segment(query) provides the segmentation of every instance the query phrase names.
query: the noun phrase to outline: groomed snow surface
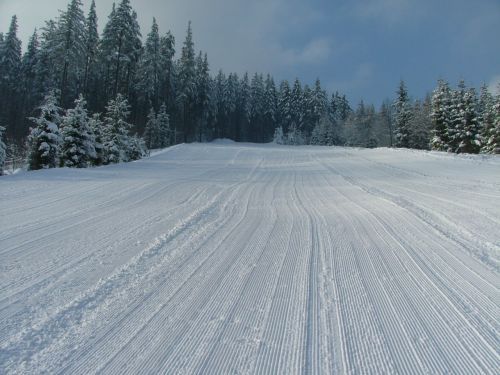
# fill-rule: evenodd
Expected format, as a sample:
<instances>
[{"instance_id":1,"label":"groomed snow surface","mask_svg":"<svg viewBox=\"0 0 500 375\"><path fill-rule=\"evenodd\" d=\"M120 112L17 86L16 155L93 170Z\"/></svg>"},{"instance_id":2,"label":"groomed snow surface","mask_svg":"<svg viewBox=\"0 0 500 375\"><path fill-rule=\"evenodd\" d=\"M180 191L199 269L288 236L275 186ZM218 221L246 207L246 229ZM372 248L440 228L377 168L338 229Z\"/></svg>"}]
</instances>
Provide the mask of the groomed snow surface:
<instances>
[{"instance_id":1,"label":"groomed snow surface","mask_svg":"<svg viewBox=\"0 0 500 375\"><path fill-rule=\"evenodd\" d=\"M499 374L499 335L500 159L387 149L369 150L220 143L177 146L138 162L85 170L58 169L0 177L0 373L135 374L290 374L366 373Z\"/></svg>"}]
</instances>

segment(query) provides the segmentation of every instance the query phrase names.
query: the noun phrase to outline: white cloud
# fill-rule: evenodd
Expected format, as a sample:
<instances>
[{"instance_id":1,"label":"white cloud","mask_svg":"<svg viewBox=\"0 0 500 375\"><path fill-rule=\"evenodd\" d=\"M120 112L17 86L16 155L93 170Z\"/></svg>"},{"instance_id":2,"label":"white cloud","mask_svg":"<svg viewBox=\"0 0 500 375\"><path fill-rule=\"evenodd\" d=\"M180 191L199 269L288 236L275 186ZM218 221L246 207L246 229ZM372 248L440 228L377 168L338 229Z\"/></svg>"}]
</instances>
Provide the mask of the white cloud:
<instances>
[{"instance_id":1,"label":"white cloud","mask_svg":"<svg viewBox=\"0 0 500 375\"><path fill-rule=\"evenodd\" d=\"M317 64L322 63L330 57L332 52L331 43L328 38L317 38L319 39L314 39L309 42L301 49L295 49L283 50L280 60L284 60L282 62L289 65L304 64Z\"/></svg>"}]
</instances>

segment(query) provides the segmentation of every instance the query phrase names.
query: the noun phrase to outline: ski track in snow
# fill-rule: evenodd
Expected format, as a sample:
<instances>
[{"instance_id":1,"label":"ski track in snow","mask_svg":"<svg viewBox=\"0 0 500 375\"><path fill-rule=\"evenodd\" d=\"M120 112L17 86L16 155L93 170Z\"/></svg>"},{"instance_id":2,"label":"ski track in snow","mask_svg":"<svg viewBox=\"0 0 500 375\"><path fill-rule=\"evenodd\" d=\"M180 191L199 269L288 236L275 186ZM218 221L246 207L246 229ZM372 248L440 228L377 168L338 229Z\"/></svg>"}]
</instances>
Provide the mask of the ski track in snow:
<instances>
[{"instance_id":1,"label":"ski track in snow","mask_svg":"<svg viewBox=\"0 0 500 375\"><path fill-rule=\"evenodd\" d=\"M56 169L0 178L0 373L137 374L345 374L460 373L475 374L497 374L500 368L499 310L500 226L500 158L456 157L444 154L388 149L368 150L225 143L179 145L137 162L85 170Z\"/></svg>"}]
</instances>

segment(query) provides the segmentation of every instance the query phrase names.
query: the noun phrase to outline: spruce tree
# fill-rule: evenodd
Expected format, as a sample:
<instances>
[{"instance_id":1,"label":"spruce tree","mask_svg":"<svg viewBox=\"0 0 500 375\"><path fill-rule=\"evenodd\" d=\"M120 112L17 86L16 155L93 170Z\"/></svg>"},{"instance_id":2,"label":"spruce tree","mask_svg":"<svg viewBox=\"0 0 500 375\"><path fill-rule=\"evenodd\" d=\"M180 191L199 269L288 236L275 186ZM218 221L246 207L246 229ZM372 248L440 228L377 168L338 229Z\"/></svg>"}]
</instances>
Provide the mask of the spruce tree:
<instances>
[{"instance_id":1,"label":"spruce tree","mask_svg":"<svg viewBox=\"0 0 500 375\"><path fill-rule=\"evenodd\" d=\"M137 20L137 14L133 11L129 0L122 0L117 7L114 6L103 32L101 43L101 58L106 74L105 73L106 91L109 97L116 98L117 94L128 94L131 82L136 69L142 46L140 29Z\"/></svg>"},{"instance_id":2,"label":"spruce tree","mask_svg":"<svg viewBox=\"0 0 500 375\"><path fill-rule=\"evenodd\" d=\"M0 79L0 100L2 104L0 107L0 117L7 126L7 131L9 135L16 137L20 137L22 133L18 126L20 122L18 93L19 95L19 83L21 63L21 42L17 35L18 28L17 17L13 16L7 33L2 44L1 53L0 70L1 74Z\"/></svg>"},{"instance_id":3,"label":"spruce tree","mask_svg":"<svg viewBox=\"0 0 500 375\"><path fill-rule=\"evenodd\" d=\"M412 115L410 121L410 136L409 147L415 149L421 149L425 150L429 148L429 142L431 129L432 125L430 111L431 113L430 102L430 97L423 102L417 100L412 109Z\"/></svg>"},{"instance_id":4,"label":"spruce tree","mask_svg":"<svg viewBox=\"0 0 500 375\"><path fill-rule=\"evenodd\" d=\"M464 91L462 101L463 99L463 111L460 116L462 121L458 124L457 123L455 137L458 144L456 151L458 153L478 153L481 147L480 134L477 112L477 97L474 87Z\"/></svg>"},{"instance_id":5,"label":"spruce tree","mask_svg":"<svg viewBox=\"0 0 500 375\"><path fill-rule=\"evenodd\" d=\"M138 88L142 98L143 105L152 105L155 110L158 110L159 104L159 100L162 69L162 63L160 42L159 29L154 17L151 30L147 37L141 59L139 63L138 74Z\"/></svg>"},{"instance_id":6,"label":"spruce tree","mask_svg":"<svg viewBox=\"0 0 500 375\"><path fill-rule=\"evenodd\" d=\"M92 161L93 166L99 166L103 164L107 159L103 142L104 136L103 137L104 131L104 123L101 121L100 114L96 113L89 119L89 128L94 137L94 142L95 156Z\"/></svg>"},{"instance_id":7,"label":"spruce tree","mask_svg":"<svg viewBox=\"0 0 500 375\"><path fill-rule=\"evenodd\" d=\"M201 142L205 139L207 139L207 128L210 106L210 75L207 54L204 55L200 52L196 62L196 112L197 122L196 126L198 135L197 136L199 142ZM237 101L237 98L233 99ZM235 128L236 124L234 124Z\"/></svg>"},{"instance_id":8,"label":"spruce tree","mask_svg":"<svg viewBox=\"0 0 500 375\"><path fill-rule=\"evenodd\" d=\"M41 100L35 89L39 49L39 43L36 28L30 39L28 44L27 49L22 58L21 68L22 96L22 108L23 117L27 117L23 121L23 125L22 134L25 134L28 127L28 122L27 115L31 113L36 105Z\"/></svg>"},{"instance_id":9,"label":"spruce tree","mask_svg":"<svg viewBox=\"0 0 500 375\"><path fill-rule=\"evenodd\" d=\"M255 73L251 81L250 90L250 140L254 142L263 142L265 138L264 129L264 95L265 89L263 77L262 75Z\"/></svg>"},{"instance_id":10,"label":"spruce tree","mask_svg":"<svg viewBox=\"0 0 500 375\"><path fill-rule=\"evenodd\" d=\"M485 153L500 154L500 94L498 94L488 107L485 109L483 128L483 136L482 134L483 142L483 146L481 151ZM500 93L500 86L499 91Z\"/></svg>"},{"instance_id":11,"label":"spruce tree","mask_svg":"<svg viewBox=\"0 0 500 375\"><path fill-rule=\"evenodd\" d=\"M30 118L36 124L31 130L28 140L28 164L30 170L54 168L58 166L58 154L61 138L59 127L61 120L60 115L61 109L57 104L57 100L54 93L50 92L45 98L43 103L40 108L40 115L36 118Z\"/></svg>"},{"instance_id":12,"label":"spruce tree","mask_svg":"<svg viewBox=\"0 0 500 375\"><path fill-rule=\"evenodd\" d=\"M64 106L72 101L78 90L79 77L82 70L82 64L85 58L85 17L82 8L81 0L71 0L66 11L62 12L58 20L57 29L58 27L55 54L58 68L60 65L60 93L61 97L60 102Z\"/></svg>"},{"instance_id":13,"label":"spruce tree","mask_svg":"<svg viewBox=\"0 0 500 375\"><path fill-rule=\"evenodd\" d=\"M170 145L171 141L170 117L167 112L166 104L162 104L159 111L157 116L158 138L158 147L164 148Z\"/></svg>"},{"instance_id":14,"label":"spruce tree","mask_svg":"<svg viewBox=\"0 0 500 375\"><path fill-rule=\"evenodd\" d=\"M315 86L312 95L312 119L314 124L319 123L320 119L326 114L328 105L327 93L322 89L320 80L318 78L315 83Z\"/></svg>"},{"instance_id":15,"label":"spruce tree","mask_svg":"<svg viewBox=\"0 0 500 375\"><path fill-rule=\"evenodd\" d=\"M179 63L178 74L177 80L178 84L177 101L179 105L183 138L184 142L187 142L193 136L193 122L192 111L195 99L196 79L196 70L194 46L191 22L188 25L187 35L185 40L183 46Z\"/></svg>"},{"instance_id":16,"label":"spruce tree","mask_svg":"<svg viewBox=\"0 0 500 375\"><path fill-rule=\"evenodd\" d=\"M449 143L448 152L458 152L460 141L459 134L463 125L465 110L465 98L467 89L464 81L462 79L458 85L457 89L452 90L451 94L450 117L448 129Z\"/></svg>"},{"instance_id":17,"label":"spruce tree","mask_svg":"<svg viewBox=\"0 0 500 375\"><path fill-rule=\"evenodd\" d=\"M4 166L6 159L6 146L3 139L4 137L5 128L1 126L0 127L0 176L2 176L4 172Z\"/></svg>"},{"instance_id":18,"label":"spruce tree","mask_svg":"<svg viewBox=\"0 0 500 375\"><path fill-rule=\"evenodd\" d=\"M67 110L66 114L62 120L62 142L60 150L60 164L67 167L82 168L88 167L92 161L96 159L95 143L95 139L89 124L89 120L86 107L86 102L81 94L75 101L75 108Z\"/></svg>"},{"instance_id":19,"label":"spruce tree","mask_svg":"<svg viewBox=\"0 0 500 375\"><path fill-rule=\"evenodd\" d=\"M451 96L452 96L450 88L447 82L443 80L438 80L438 86L434 91L432 97L432 110L431 115L432 123L431 140L430 145L432 150L441 151L445 151L449 150L450 138L449 130L451 126Z\"/></svg>"},{"instance_id":20,"label":"spruce tree","mask_svg":"<svg viewBox=\"0 0 500 375\"><path fill-rule=\"evenodd\" d=\"M265 84L264 101L264 126L265 132L264 137L265 141L271 140L270 137L273 136L273 132L277 126L278 106L278 95L275 83L273 78L268 74L266 78Z\"/></svg>"},{"instance_id":21,"label":"spruce tree","mask_svg":"<svg viewBox=\"0 0 500 375\"><path fill-rule=\"evenodd\" d=\"M494 103L494 97L489 91L487 86L483 85L481 88L479 101L478 106L478 120L480 128L481 144L481 153L489 153L488 146L488 142L490 137L490 133L493 128L494 122L494 115L493 111Z\"/></svg>"},{"instance_id":22,"label":"spruce tree","mask_svg":"<svg viewBox=\"0 0 500 375\"><path fill-rule=\"evenodd\" d=\"M275 130L273 141L274 144L283 145L285 144L285 138L283 130L284 129L280 126L278 126Z\"/></svg>"},{"instance_id":23,"label":"spruce tree","mask_svg":"<svg viewBox=\"0 0 500 375\"><path fill-rule=\"evenodd\" d=\"M175 92L176 76L174 60L175 52L175 39L170 31L165 36L160 37L160 56L161 60L160 79L160 97L161 101L166 103L169 113L175 113L176 107L176 94ZM208 67L208 60L207 65Z\"/></svg>"},{"instance_id":24,"label":"spruce tree","mask_svg":"<svg viewBox=\"0 0 500 375\"><path fill-rule=\"evenodd\" d=\"M106 156L105 164L129 161L128 155L129 155L130 140L129 131L132 125L127 122L127 120L130 114L130 107L127 100L119 93L116 98L109 101L108 105L106 107L106 113L104 118L103 141L103 145Z\"/></svg>"},{"instance_id":25,"label":"spruce tree","mask_svg":"<svg viewBox=\"0 0 500 375\"><path fill-rule=\"evenodd\" d=\"M410 128L411 114L408 93L404 81L401 81L397 94L397 97L394 103L395 115L395 120L394 124L395 128L395 141L396 147L400 147L407 148L410 146L410 136L411 132Z\"/></svg>"},{"instance_id":26,"label":"spruce tree","mask_svg":"<svg viewBox=\"0 0 500 375\"><path fill-rule=\"evenodd\" d=\"M87 96L89 93L89 88L90 82L96 72L96 67L99 45L98 20L96 10L95 0L92 0L91 6L87 17L85 21L85 33L84 37L85 49L85 57L84 61L85 65L84 69L83 86L83 91Z\"/></svg>"},{"instance_id":27,"label":"spruce tree","mask_svg":"<svg viewBox=\"0 0 500 375\"><path fill-rule=\"evenodd\" d=\"M304 106L303 97L302 85L298 78L296 78L291 92L290 103L290 109L291 123L294 123L298 129L302 129L303 120L304 118L302 110Z\"/></svg>"},{"instance_id":28,"label":"spruce tree","mask_svg":"<svg viewBox=\"0 0 500 375\"><path fill-rule=\"evenodd\" d=\"M56 67L59 65L55 58L55 52L58 36L56 23L52 20L46 22L46 26L41 29L41 41L38 55L36 68L35 93L37 99L42 98L57 88L56 81Z\"/></svg>"},{"instance_id":29,"label":"spruce tree","mask_svg":"<svg viewBox=\"0 0 500 375\"><path fill-rule=\"evenodd\" d=\"M286 79L280 83L280 89L278 99L278 124L282 127L284 132L286 133L291 125L292 118L291 105L292 107L291 98L291 91L289 83Z\"/></svg>"},{"instance_id":30,"label":"spruce tree","mask_svg":"<svg viewBox=\"0 0 500 375\"><path fill-rule=\"evenodd\" d=\"M143 136L147 149L151 150L158 147L158 143L159 133L158 123L155 111L152 106L148 115L144 134Z\"/></svg>"}]
</instances>

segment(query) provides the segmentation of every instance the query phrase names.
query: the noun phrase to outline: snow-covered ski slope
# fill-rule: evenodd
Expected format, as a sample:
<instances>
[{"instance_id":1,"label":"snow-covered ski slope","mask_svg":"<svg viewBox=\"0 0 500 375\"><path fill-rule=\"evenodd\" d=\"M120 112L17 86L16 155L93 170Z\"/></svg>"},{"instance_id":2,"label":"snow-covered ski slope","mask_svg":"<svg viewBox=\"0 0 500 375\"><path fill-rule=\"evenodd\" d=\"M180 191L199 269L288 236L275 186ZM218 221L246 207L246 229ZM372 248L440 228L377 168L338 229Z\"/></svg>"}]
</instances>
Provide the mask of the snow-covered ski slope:
<instances>
[{"instance_id":1,"label":"snow-covered ski slope","mask_svg":"<svg viewBox=\"0 0 500 375\"><path fill-rule=\"evenodd\" d=\"M247 144L197 144L177 146L140 162L85 170L57 169L0 178L0 373L135 374L320 374L369 373L498 374L500 369L499 340L500 159L395 150L361 150L341 148L260 146Z\"/></svg>"}]
</instances>

